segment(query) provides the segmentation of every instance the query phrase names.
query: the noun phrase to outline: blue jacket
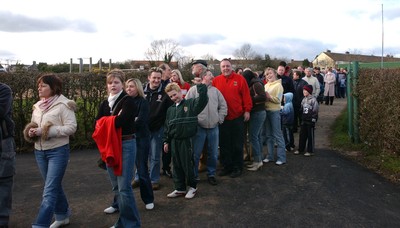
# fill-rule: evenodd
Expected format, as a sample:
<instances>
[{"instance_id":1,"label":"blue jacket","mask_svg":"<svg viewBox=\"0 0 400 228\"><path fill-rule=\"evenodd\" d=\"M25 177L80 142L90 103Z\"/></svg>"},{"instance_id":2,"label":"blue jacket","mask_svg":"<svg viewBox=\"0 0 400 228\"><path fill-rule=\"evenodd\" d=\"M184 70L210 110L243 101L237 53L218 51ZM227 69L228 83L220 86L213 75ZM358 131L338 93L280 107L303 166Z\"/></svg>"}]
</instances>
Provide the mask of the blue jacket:
<instances>
[{"instance_id":1,"label":"blue jacket","mask_svg":"<svg viewBox=\"0 0 400 228\"><path fill-rule=\"evenodd\" d=\"M280 112L281 113L282 123L284 125L293 125L294 121L294 110L292 101L293 99L293 93L289 92L284 94L285 102L283 107Z\"/></svg>"}]
</instances>

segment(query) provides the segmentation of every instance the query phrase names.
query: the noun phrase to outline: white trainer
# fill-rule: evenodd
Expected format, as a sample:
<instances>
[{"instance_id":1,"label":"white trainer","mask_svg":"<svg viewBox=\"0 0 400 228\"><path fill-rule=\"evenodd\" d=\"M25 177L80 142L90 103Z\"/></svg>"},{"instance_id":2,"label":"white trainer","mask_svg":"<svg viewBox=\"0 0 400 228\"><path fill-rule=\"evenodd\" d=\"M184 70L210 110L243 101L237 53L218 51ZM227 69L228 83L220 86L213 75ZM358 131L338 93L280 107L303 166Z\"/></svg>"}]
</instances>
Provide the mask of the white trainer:
<instances>
[{"instance_id":1,"label":"white trainer","mask_svg":"<svg viewBox=\"0 0 400 228\"><path fill-rule=\"evenodd\" d=\"M146 204L145 207L147 210L152 210L154 207L154 203L148 203L150 204Z\"/></svg>"},{"instance_id":2,"label":"white trainer","mask_svg":"<svg viewBox=\"0 0 400 228\"><path fill-rule=\"evenodd\" d=\"M70 223L69 218L66 218L66 219L58 221L55 221L55 222L51 224L50 228L56 228L64 226L69 224Z\"/></svg>"},{"instance_id":3,"label":"white trainer","mask_svg":"<svg viewBox=\"0 0 400 228\"><path fill-rule=\"evenodd\" d=\"M190 188L186 195L185 196L186 199L192 199L195 195L197 191L197 188L190 187Z\"/></svg>"},{"instance_id":4,"label":"white trainer","mask_svg":"<svg viewBox=\"0 0 400 228\"><path fill-rule=\"evenodd\" d=\"M174 191L168 194L167 195L168 198L175 198L180 196L184 196L186 192L185 191L181 191L175 190Z\"/></svg>"},{"instance_id":5,"label":"white trainer","mask_svg":"<svg viewBox=\"0 0 400 228\"><path fill-rule=\"evenodd\" d=\"M118 209L111 206L111 207L106 208L104 211L104 213L108 214L112 214L118 211Z\"/></svg>"},{"instance_id":6,"label":"white trainer","mask_svg":"<svg viewBox=\"0 0 400 228\"><path fill-rule=\"evenodd\" d=\"M266 158L267 159L263 159L263 162L266 163L270 162L270 160Z\"/></svg>"}]
</instances>

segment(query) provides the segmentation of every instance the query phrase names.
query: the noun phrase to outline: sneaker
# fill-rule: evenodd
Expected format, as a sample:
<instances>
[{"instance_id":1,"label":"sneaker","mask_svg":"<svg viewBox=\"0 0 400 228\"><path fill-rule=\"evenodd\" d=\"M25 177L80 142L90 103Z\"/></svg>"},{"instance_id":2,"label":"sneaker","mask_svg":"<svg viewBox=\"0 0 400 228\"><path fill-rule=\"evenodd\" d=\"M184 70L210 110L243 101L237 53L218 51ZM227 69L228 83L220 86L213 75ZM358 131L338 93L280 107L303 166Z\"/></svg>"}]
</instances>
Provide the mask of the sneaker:
<instances>
[{"instance_id":1,"label":"sneaker","mask_svg":"<svg viewBox=\"0 0 400 228\"><path fill-rule=\"evenodd\" d=\"M239 169L237 169L233 171L230 175L231 178L235 178L241 176L242 175L242 171Z\"/></svg>"},{"instance_id":2,"label":"sneaker","mask_svg":"<svg viewBox=\"0 0 400 228\"><path fill-rule=\"evenodd\" d=\"M303 155L308 157L312 155L308 152L307 152Z\"/></svg>"},{"instance_id":3,"label":"sneaker","mask_svg":"<svg viewBox=\"0 0 400 228\"><path fill-rule=\"evenodd\" d=\"M221 176L226 176L230 174L232 172L226 169L222 169L219 173L218 175Z\"/></svg>"},{"instance_id":4,"label":"sneaker","mask_svg":"<svg viewBox=\"0 0 400 228\"><path fill-rule=\"evenodd\" d=\"M188 199L192 199L195 195L197 191L197 188L190 187L189 191L186 193L185 198Z\"/></svg>"},{"instance_id":5,"label":"sneaker","mask_svg":"<svg viewBox=\"0 0 400 228\"><path fill-rule=\"evenodd\" d=\"M147 210L152 210L154 207L154 203L148 203L150 204L146 204L145 207Z\"/></svg>"},{"instance_id":6,"label":"sneaker","mask_svg":"<svg viewBox=\"0 0 400 228\"><path fill-rule=\"evenodd\" d=\"M300 154L301 153L297 150L293 153L296 155Z\"/></svg>"},{"instance_id":7,"label":"sneaker","mask_svg":"<svg viewBox=\"0 0 400 228\"><path fill-rule=\"evenodd\" d=\"M108 214L112 214L118 211L118 209L111 206L111 207L106 208L104 211L104 213Z\"/></svg>"},{"instance_id":8,"label":"sneaker","mask_svg":"<svg viewBox=\"0 0 400 228\"><path fill-rule=\"evenodd\" d=\"M277 161L275 164L279 166L285 164L285 163L281 161Z\"/></svg>"},{"instance_id":9,"label":"sneaker","mask_svg":"<svg viewBox=\"0 0 400 228\"><path fill-rule=\"evenodd\" d=\"M159 190L160 188L160 184L158 183L152 183L152 189L155 190Z\"/></svg>"},{"instance_id":10,"label":"sneaker","mask_svg":"<svg viewBox=\"0 0 400 228\"><path fill-rule=\"evenodd\" d=\"M163 175L168 176L170 178L172 178L172 172L169 170L163 170Z\"/></svg>"},{"instance_id":11,"label":"sneaker","mask_svg":"<svg viewBox=\"0 0 400 228\"><path fill-rule=\"evenodd\" d=\"M208 183L212 185L217 185L217 181L215 177L213 176L209 176L208 179Z\"/></svg>"},{"instance_id":12,"label":"sneaker","mask_svg":"<svg viewBox=\"0 0 400 228\"><path fill-rule=\"evenodd\" d=\"M70 223L69 218L66 218L66 219L58 221L56 221L50 225L50 228L56 228L64 226L69 224Z\"/></svg>"},{"instance_id":13,"label":"sneaker","mask_svg":"<svg viewBox=\"0 0 400 228\"><path fill-rule=\"evenodd\" d=\"M134 181L131 182L132 188L136 188L140 186L140 185L139 181L132 180Z\"/></svg>"},{"instance_id":14,"label":"sneaker","mask_svg":"<svg viewBox=\"0 0 400 228\"><path fill-rule=\"evenodd\" d=\"M175 198L180 196L184 196L186 192L185 191L181 191L175 190L174 191L168 194L167 195L168 198Z\"/></svg>"},{"instance_id":15,"label":"sneaker","mask_svg":"<svg viewBox=\"0 0 400 228\"><path fill-rule=\"evenodd\" d=\"M264 163L266 163L270 162L270 160L266 158L266 159L263 160Z\"/></svg>"}]
</instances>

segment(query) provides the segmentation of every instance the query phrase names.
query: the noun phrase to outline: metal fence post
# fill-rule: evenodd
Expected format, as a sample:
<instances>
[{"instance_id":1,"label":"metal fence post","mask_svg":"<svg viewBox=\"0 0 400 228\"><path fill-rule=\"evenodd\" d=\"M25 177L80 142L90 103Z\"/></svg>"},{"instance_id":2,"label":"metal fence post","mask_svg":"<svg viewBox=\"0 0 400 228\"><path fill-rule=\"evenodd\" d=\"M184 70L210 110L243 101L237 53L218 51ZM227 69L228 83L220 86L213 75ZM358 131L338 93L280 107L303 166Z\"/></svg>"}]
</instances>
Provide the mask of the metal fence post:
<instances>
[{"instance_id":1,"label":"metal fence post","mask_svg":"<svg viewBox=\"0 0 400 228\"><path fill-rule=\"evenodd\" d=\"M352 142L356 143L360 143L359 128L359 122L358 103L357 88L358 78L358 74L359 64L356 60L356 62L353 62L354 72L352 83L352 87L353 91L357 94L354 96L355 95L352 96L353 110L353 119L354 141Z\"/></svg>"},{"instance_id":2,"label":"metal fence post","mask_svg":"<svg viewBox=\"0 0 400 228\"><path fill-rule=\"evenodd\" d=\"M353 95L352 91L354 91L352 87L353 83L352 82L354 77L354 73L353 66L351 62L349 62L348 67L349 70L347 76L347 86L346 90L347 94L346 99L347 97L347 106L348 114L347 112L348 118L348 134L352 142L354 142L354 135L353 116L354 118L353 109L353 98L352 100Z\"/></svg>"}]
</instances>

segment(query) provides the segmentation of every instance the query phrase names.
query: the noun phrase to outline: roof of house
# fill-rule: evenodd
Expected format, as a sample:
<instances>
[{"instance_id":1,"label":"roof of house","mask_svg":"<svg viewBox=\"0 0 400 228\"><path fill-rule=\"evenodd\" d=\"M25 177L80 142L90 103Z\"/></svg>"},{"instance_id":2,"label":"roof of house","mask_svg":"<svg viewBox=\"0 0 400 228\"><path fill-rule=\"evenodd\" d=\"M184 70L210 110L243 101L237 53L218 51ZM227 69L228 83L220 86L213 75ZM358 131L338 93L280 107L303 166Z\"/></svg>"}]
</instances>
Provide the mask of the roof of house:
<instances>
[{"instance_id":1,"label":"roof of house","mask_svg":"<svg viewBox=\"0 0 400 228\"><path fill-rule=\"evenodd\" d=\"M382 58L383 57L370 55L353 54L347 53L349 52L343 53L335 53L328 51L325 52L320 53L322 54L323 53L330 57L332 59L336 61L350 62L354 61L365 62L380 62ZM384 59L385 62L400 62L400 58L396 58L392 56L385 56Z\"/></svg>"}]
</instances>

